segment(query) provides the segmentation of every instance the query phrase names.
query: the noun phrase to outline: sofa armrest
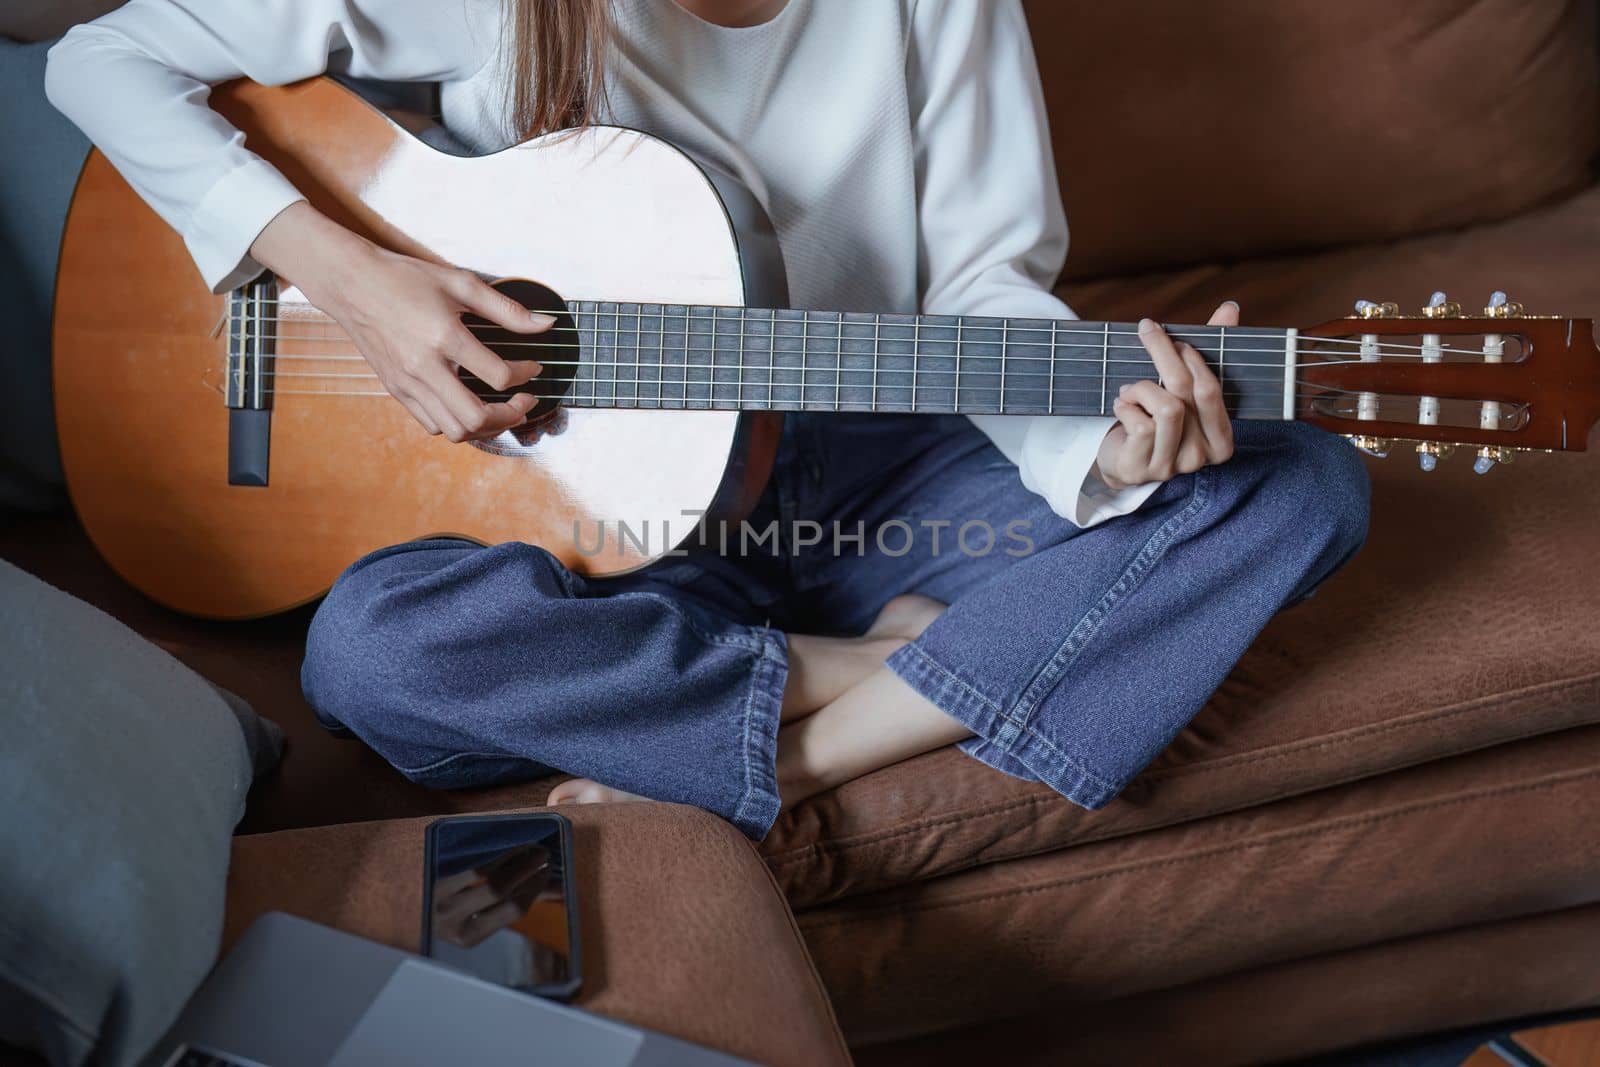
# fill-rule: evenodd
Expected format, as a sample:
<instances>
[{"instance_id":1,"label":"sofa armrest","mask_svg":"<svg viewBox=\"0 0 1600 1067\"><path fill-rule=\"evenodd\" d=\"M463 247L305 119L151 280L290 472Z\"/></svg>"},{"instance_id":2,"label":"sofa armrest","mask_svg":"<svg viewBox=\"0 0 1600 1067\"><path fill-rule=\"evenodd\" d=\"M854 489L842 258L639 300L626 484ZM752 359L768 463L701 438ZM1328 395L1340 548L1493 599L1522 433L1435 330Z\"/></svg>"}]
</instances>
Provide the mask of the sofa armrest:
<instances>
[{"instance_id":1,"label":"sofa armrest","mask_svg":"<svg viewBox=\"0 0 1600 1067\"><path fill-rule=\"evenodd\" d=\"M572 820L584 972L582 992L574 1003L591 1011L767 1064L824 1065L850 1062L829 1002L780 890L749 842L730 825L694 808L661 804L572 806L561 809ZM265 911L281 910L414 952L420 928L424 820L408 818L236 837L228 885L225 948Z\"/></svg>"}]
</instances>

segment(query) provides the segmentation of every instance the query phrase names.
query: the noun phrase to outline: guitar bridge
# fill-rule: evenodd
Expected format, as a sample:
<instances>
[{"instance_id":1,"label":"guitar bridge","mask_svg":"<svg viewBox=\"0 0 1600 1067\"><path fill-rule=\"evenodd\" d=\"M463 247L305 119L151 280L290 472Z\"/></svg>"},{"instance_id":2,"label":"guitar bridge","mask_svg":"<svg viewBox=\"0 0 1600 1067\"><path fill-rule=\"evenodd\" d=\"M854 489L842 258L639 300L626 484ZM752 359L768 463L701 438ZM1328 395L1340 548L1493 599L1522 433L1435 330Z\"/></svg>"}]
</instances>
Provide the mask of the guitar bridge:
<instances>
[{"instance_id":1,"label":"guitar bridge","mask_svg":"<svg viewBox=\"0 0 1600 1067\"><path fill-rule=\"evenodd\" d=\"M271 275L264 275L229 293L227 319L228 351L224 396L229 412L228 457L228 483L232 485L262 487L268 484L270 458L271 399L277 314L277 283Z\"/></svg>"}]
</instances>

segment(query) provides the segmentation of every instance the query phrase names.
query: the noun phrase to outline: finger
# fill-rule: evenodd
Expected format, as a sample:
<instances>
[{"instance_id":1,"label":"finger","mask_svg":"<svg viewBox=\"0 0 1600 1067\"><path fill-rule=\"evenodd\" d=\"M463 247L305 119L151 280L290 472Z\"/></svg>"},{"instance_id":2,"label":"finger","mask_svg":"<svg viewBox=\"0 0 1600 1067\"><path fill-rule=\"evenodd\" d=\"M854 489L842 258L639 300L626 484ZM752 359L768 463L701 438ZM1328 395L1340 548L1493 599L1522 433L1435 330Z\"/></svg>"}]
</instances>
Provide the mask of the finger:
<instances>
[{"instance_id":1,"label":"finger","mask_svg":"<svg viewBox=\"0 0 1600 1067\"><path fill-rule=\"evenodd\" d=\"M390 390L391 395L400 402L419 424L431 435L438 436L441 431L436 421L419 400L411 394Z\"/></svg>"},{"instance_id":2,"label":"finger","mask_svg":"<svg viewBox=\"0 0 1600 1067\"><path fill-rule=\"evenodd\" d=\"M1237 326L1240 321L1240 305L1235 301L1229 300L1220 305L1208 320L1207 324L1215 326Z\"/></svg>"},{"instance_id":3,"label":"finger","mask_svg":"<svg viewBox=\"0 0 1600 1067\"><path fill-rule=\"evenodd\" d=\"M468 432L443 401L424 384L420 384L413 395L418 405L424 409L437 428L437 434L445 437L453 442L460 442L467 438Z\"/></svg>"},{"instance_id":4,"label":"finger","mask_svg":"<svg viewBox=\"0 0 1600 1067\"><path fill-rule=\"evenodd\" d=\"M1183 439L1184 426L1188 409L1184 402L1153 381L1141 381L1125 387L1121 393L1122 398L1143 408L1153 420L1155 425L1149 464L1150 477L1165 481L1176 472L1177 453Z\"/></svg>"},{"instance_id":5,"label":"finger","mask_svg":"<svg viewBox=\"0 0 1600 1067\"><path fill-rule=\"evenodd\" d=\"M543 369L542 364L532 360L507 361L468 334L463 327L463 333L449 345L449 359L497 391L505 391L525 383L538 375Z\"/></svg>"},{"instance_id":6,"label":"finger","mask_svg":"<svg viewBox=\"0 0 1600 1067\"><path fill-rule=\"evenodd\" d=\"M1155 423L1149 414L1136 404L1119 398L1113 402L1113 411L1125 433L1125 438L1113 464L1115 468L1111 473L1120 480L1129 484L1139 484L1149 480L1148 469L1155 436Z\"/></svg>"},{"instance_id":7,"label":"finger","mask_svg":"<svg viewBox=\"0 0 1600 1067\"><path fill-rule=\"evenodd\" d=\"M1209 463L1220 463L1231 457L1233 448L1232 424L1226 409L1222 386L1219 380L1198 354L1191 351L1185 354L1193 379L1193 408L1203 439L1205 455Z\"/></svg>"},{"instance_id":8,"label":"finger","mask_svg":"<svg viewBox=\"0 0 1600 1067\"><path fill-rule=\"evenodd\" d=\"M518 333L534 333L546 331L557 322L554 316L526 308L516 300L485 283L470 271L456 271L449 290L460 303L463 310L474 312L490 322Z\"/></svg>"},{"instance_id":9,"label":"finger","mask_svg":"<svg viewBox=\"0 0 1600 1067\"><path fill-rule=\"evenodd\" d=\"M1147 317L1138 324L1139 338L1155 365L1161 386L1183 400L1188 399L1191 382L1190 373L1178 351L1175 343L1162 327Z\"/></svg>"},{"instance_id":10,"label":"finger","mask_svg":"<svg viewBox=\"0 0 1600 1067\"><path fill-rule=\"evenodd\" d=\"M486 409L488 421L485 428L469 435L469 440L479 440L494 437L508 429L512 429L526 422L528 415L538 402L538 398L532 394L517 393L506 401L486 404Z\"/></svg>"},{"instance_id":11,"label":"finger","mask_svg":"<svg viewBox=\"0 0 1600 1067\"><path fill-rule=\"evenodd\" d=\"M456 441L469 439L484 434L491 433L505 426L491 420L486 403L473 393L456 373L453 364L445 360L440 360L421 370L423 390L431 391L436 400L443 406L449 417L464 431L458 436L452 436L447 428L445 435Z\"/></svg>"}]
</instances>

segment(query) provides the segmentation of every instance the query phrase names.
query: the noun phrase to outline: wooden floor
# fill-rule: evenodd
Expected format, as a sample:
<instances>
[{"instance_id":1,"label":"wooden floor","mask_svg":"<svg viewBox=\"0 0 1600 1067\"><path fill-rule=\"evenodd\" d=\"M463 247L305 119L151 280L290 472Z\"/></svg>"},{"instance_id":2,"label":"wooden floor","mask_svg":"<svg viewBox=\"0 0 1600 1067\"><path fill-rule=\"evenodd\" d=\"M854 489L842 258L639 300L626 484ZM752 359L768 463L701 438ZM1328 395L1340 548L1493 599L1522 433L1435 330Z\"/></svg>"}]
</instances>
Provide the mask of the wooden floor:
<instances>
[{"instance_id":1,"label":"wooden floor","mask_svg":"<svg viewBox=\"0 0 1600 1067\"><path fill-rule=\"evenodd\" d=\"M1600 1020L1587 1020L1547 1027L1515 1032L1509 1042L1495 1042L1481 1048L1466 1061L1464 1067L1600 1067Z\"/></svg>"}]
</instances>

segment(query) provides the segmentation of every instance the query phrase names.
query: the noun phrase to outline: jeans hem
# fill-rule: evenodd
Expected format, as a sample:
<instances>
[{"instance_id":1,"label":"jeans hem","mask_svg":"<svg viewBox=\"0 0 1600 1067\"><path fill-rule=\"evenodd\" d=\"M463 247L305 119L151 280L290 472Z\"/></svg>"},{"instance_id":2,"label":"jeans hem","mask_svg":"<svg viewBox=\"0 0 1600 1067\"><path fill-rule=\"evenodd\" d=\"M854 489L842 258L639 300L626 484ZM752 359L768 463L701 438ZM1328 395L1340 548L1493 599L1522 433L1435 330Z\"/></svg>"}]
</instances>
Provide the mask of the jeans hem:
<instances>
[{"instance_id":1,"label":"jeans hem","mask_svg":"<svg viewBox=\"0 0 1600 1067\"><path fill-rule=\"evenodd\" d=\"M781 719L781 705L787 678L787 644L782 632L766 628L753 632L760 649L755 656L745 701L743 725L744 790L729 819L734 825L754 841L763 840L775 821L781 806L776 773L776 741Z\"/></svg>"},{"instance_id":2,"label":"jeans hem","mask_svg":"<svg viewBox=\"0 0 1600 1067\"><path fill-rule=\"evenodd\" d=\"M889 657L885 665L921 695L970 730L981 743L963 750L978 761L1018 778L1017 764L1026 770L1027 776L1048 786L1072 802L1089 809L1102 807L1121 791L1122 785L1102 778L1037 734L1032 727L1008 715L999 705L976 690L915 643L904 646Z\"/></svg>"}]
</instances>

